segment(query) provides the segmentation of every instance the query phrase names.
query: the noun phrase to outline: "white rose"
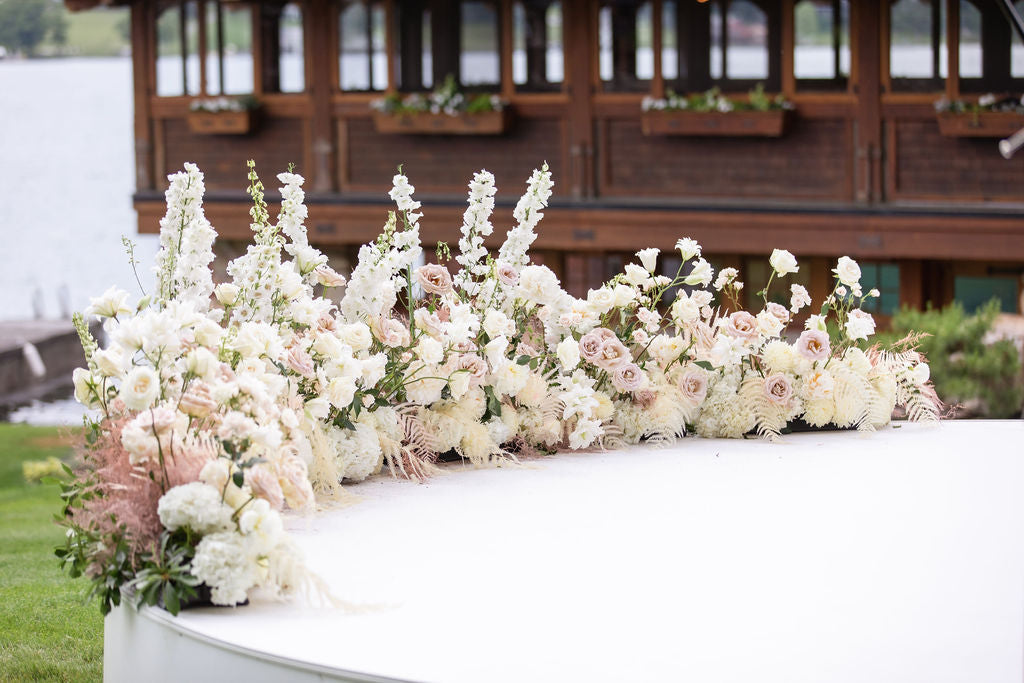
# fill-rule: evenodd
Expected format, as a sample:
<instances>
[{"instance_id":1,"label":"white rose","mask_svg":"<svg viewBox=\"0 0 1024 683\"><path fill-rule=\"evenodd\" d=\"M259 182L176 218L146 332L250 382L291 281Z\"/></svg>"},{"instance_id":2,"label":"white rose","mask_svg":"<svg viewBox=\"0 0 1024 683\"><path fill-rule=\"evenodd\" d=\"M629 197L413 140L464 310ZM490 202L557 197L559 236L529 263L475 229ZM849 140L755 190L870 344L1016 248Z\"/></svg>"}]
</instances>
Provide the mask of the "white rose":
<instances>
[{"instance_id":1,"label":"white rose","mask_svg":"<svg viewBox=\"0 0 1024 683\"><path fill-rule=\"evenodd\" d=\"M657 263L657 259L660 249L656 248L648 248L638 251L636 254L645 269L649 272L654 273Z\"/></svg>"},{"instance_id":2,"label":"white rose","mask_svg":"<svg viewBox=\"0 0 1024 683\"><path fill-rule=\"evenodd\" d=\"M562 340L556 348L556 354L564 370L569 371L575 368L580 363L580 356L579 345L573 337L569 336Z\"/></svg>"},{"instance_id":3,"label":"white rose","mask_svg":"<svg viewBox=\"0 0 1024 683\"><path fill-rule=\"evenodd\" d=\"M514 326L507 316L498 309L491 308L486 311L483 323L483 329L490 339L500 336L513 334L514 330Z\"/></svg>"},{"instance_id":4,"label":"white rose","mask_svg":"<svg viewBox=\"0 0 1024 683\"><path fill-rule=\"evenodd\" d=\"M238 295L240 291L239 287L231 283L223 283L215 286L214 293L217 299L223 306L232 306L237 300Z\"/></svg>"},{"instance_id":5,"label":"white rose","mask_svg":"<svg viewBox=\"0 0 1024 683\"><path fill-rule=\"evenodd\" d=\"M597 290L589 290L587 300L588 305L592 311L598 314L603 314L612 308L615 304L615 294L605 286Z\"/></svg>"},{"instance_id":6,"label":"white rose","mask_svg":"<svg viewBox=\"0 0 1024 683\"><path fill-rule=\"evenodd\" d=\"M772 267L780 277L790 273L798 272L799 268L796 259L792 253L786 250L774 249L769 260Z\"/></svg>"},{"instance_id":7,"label":"white rose","mask_svg":"<svg viewBox=\"0 0 1024 683\"><path fill-rule=\"evenodd\" d=\"M119 377L124 374L125 362L124 354L120 346L115 345L94 354L93 358L102 374L107 377Z\"/></svg>"},{"instance_id":8,"label":"white rose","mask_svg":"<svg viewBox=\"0 0 1024 683\"><path fill-rule=\"evenodd\" d=\"M202 318L193 328L195 339L198 343L211 348L219 346L224 334L224 329L214 321L208 318Z\"/></svg>"},{"instance_id":9,"label":"white rose","mask_svg":"<svg viewBox=\"0 0 1024 683\"><path fill-rule=\"evenodd\" d=\"M194 375L200 377L205 377L220 365L216 356L209 350L203 347L199 347L189 352L186 356L186 369Z\"/></svg>"},{"instance_id":10,"label":"white rose","mask_svg":"<svg viewBox=\"0 0 1024 683\"><path fill-rule=\"evenodd\" d=\"M686 261L696 256L700 256L701 252L701 247L698 242L690 238L682 238L676 242L676 248L680 251L683 261Z\"/></svg>"},{"instance_id":11,"label":"white rose","mask_svg":"<svg viewBox=\"0 0 1024 683\"><path fill-rule=\"evenodd\" d=\"M348 345L355 351L369 349L372 344L373 339L371 331L365 323L359 322L350 324L340 327L338 334L342 342Z\"/></svg>"},{"instance_id":12,"label":"white rose","mask_svg":"<svg viewBox=\"0 0 1024 683\"><path fill-rule=\"evenodd\" d=\"M923 385L930 379L930 368L928 364L924 362L920 362L911 369L911 377L916 385Z\"/></svg>"},{"instance_id":13,"label":"white rose","mask_svg":"<svg viewBox=\"0 0 1024 683\"><path fill-rule=\"evenodd\" d=\"M671 315L678 321L684 324L689 324L694 322L700 317L700 308L697 301L694 298L687 296L685 292L680 291L679 295L671 307Z\"/></svg>"},{"instance_id":14,"label":"white rose","mask_svg":"<svg viewBox=\"0 0 1024 683\"><path fill-rule=\"evenodd\" d=\"M160 394L160 384L159 379L155 371L148 367L136 367L128 373L120 389L120 396L128 408L134 410L143 410L150 407Z\"/></svg>"},{"instance_id":15,"label":"white rose","mask_svg":"<svg viewBox=\"0 0 1024 683\"><path fill-rule=\"evenodd\" d=\"M857 262L846 256L839 258L836 268L832 271L842 284L852 287L858 285L861 277L861 270Z\"/></svg>"},{"instance_id":16,"label":"white rose","mask_svg":"<svg viewBox=\"0 0 1024 683\"><path fill-rule=\"evenodd\" d=\"M701 285L706 286L710 283L713 277L713 270L710 265L705 259L701 258L695 264L691 272L684 280L685 284L691 286Z\"/></svg>"},{"instance_id":17,"label":"white rose","mask_svg":"<svg viewBox=\"0 0 1024 683\"><path fill-rule=\"evenodd\" d=\"M327 398L330 403L339 409L343 409L347 407L352 403L356 387L355 380L351 377L340 376L330 380L327 389Z\"/></svg>"},{"instance_id":18,"label":"white rose","mask_svg":"<svg viewBox=\"0 0 1024 683\"><path fill-rule=\"evenodd\" d=\"M768 310L763 310L756 316L759 332L766 337L775 337L782 331L783 327L782 321Z\"/></svg>"},{"instance_id":19,"label":"white rose","mask_svg":"<svg viewBox=\"0 0 1024 683\"><path fill-rule=\"evenodd\" d=\"M424 363L431 364L437 364L442 361L444 354L444 350L442 344L430 336L424 335L420 340L414 350L416 354Z\"/></svg>"},{"instance_id":20,"label":"white rose","mask_svg":"<svg viewBox=\"0 0 1024 683\"><path fill-rule=\"evenodd\" d=\"M628 286L619 284L614 288L613 293L615 298L614 303L615 307L625 307L636 298L636 291L632 288Z\"/></svg>"}]
</instances>

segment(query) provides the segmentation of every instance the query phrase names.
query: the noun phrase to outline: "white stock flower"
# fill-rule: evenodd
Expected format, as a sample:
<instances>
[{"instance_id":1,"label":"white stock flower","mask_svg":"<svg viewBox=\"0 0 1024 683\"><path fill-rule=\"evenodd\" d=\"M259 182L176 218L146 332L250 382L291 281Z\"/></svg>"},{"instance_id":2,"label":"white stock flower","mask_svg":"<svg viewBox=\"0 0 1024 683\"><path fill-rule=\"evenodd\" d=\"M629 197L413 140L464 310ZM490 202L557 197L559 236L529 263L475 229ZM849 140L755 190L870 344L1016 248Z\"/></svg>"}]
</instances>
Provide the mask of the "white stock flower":
<instances>
[{"instance_id":1,"label":"white stock flower","mask_svg":"<svg viewBox=\"0 0 1024 683\"><path fill-rule=\"evenodd\" d=\"M794 273L799 271L799 267L796 259L792 253L786 250L774 249L770 257L769 261L776 274L780 277L790 273Z\"/></svg>"}]
</instances>

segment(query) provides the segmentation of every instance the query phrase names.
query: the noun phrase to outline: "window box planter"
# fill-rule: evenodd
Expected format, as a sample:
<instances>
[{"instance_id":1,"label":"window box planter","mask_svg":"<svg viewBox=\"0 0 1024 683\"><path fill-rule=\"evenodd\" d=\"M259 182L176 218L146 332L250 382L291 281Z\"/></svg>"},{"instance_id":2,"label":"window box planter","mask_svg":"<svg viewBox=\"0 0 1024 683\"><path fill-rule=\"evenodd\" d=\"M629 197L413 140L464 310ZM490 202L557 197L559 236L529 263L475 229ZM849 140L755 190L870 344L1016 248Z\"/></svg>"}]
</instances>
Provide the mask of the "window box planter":
<instances>
[{"instance_id":1,"label":"window box planter","mask_svg":"<svg viewBox=\"0 0 1024 683\"><path fill-rule=\"evenodd\" d=\"M396 114L381 112L374 112L373 116L375 127L378 133L387 134L482 135L499 135L505 133L511 124L512 118L510 109L506 108L499 111L490 111L470 114L464 113L456 115L436 114L428 112L402 113Z\"/></svg>"},{"instance_id":2,"label":"window box planter","mask_svg":"<svg viewBox=\"0 0 1024 683\"><path fill-rule=\"evenodd\" d=\"M641 117L641 126L644 134L650 136L724 136L782 137L790 119L791 110L781 109L768 111L700 112L683 110L644 112Z\"/></svg>"},{"instance_id":3,"label":"window box planter","mask_svg":"<svg viewBox=\"0 0 1024 683\"><path fill-rule=\"evenodd\" d=\"M258 110L228 111L222 111L214 112L198 110L188 112L187 117L189 128L193 133L212 135L246 135L254 131L258 121Z\"/></svg>"},{"instance_id":4,"label":"window box planter","mask_svg":"<svg viewBox=\"0 0 1024 683\"><path fill-rule=\"evenodd\" d=\"M1024 127L1024 115L1012 112L1002 112L954 113L945 112L936 114L941 135L949 137L974 137L1003 138L1011 135Z\"/></svg>"}]
</instances>

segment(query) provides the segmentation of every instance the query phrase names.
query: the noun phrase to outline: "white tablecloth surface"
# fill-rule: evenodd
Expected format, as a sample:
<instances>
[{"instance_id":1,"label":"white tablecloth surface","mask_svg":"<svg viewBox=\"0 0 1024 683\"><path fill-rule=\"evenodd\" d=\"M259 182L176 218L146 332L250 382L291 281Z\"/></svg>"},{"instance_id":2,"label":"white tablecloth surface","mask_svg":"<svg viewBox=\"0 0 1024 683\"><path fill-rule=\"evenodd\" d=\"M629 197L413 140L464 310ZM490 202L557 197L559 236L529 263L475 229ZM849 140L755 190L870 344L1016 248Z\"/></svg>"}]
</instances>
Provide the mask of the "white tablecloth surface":
<instances>
[{"instance_id":1,"label":"white tablecloth surface","mask_svg":"<svg viewBox=\"0 0 1024 683\"><path fill-rule=\"evenodd\" d=\"M253 604L245 608L191 610L177 617L179 626L226 642L320 665L415 681L655 681L1021 683L1024 668L1024 422L948 422L934 429L910 424L872 434L836 432L789 435L782 444L687 438L671 448L560 454L515 469L455 471L422 484L378 478L350 488L362 501L346 508L289 523L309 562L343 600L365 606L359 611L312 609L291 604Z\"/></svg>"}]
</instances>

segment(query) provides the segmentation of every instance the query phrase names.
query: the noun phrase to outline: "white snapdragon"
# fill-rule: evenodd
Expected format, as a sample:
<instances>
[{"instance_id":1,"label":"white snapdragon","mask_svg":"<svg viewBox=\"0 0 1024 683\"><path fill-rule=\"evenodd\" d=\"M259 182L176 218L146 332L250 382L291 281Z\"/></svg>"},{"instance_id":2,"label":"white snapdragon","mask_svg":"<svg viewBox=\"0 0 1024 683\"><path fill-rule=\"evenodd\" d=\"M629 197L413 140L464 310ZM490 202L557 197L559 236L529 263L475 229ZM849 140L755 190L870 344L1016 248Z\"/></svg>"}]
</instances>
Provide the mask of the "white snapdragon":
<instances>
[{"instance_id":1,"label":"white snapdragon","mask_svg":"<svg viewBox=\"0 0 1024 683\"><path fill-rule=\"evenodd\" d=\"M469 185L469 205L463 216L462 235L459 242L460 253L455 259L463 268L454 278L455 284L471 296L477 295L480 287L478 280L488 274L488 266L485 261L488 253L483 241L493 233L493 226L489 220L494 208L496 189L493 175L486 171L477 172Z\"/></svg>"},{"instance_id":2,"label":"white snapdragon","mask_svg":"<svg viewBox=\"0 0 1024 683\"><path fill-rule=\"evenodd\" d=\"M212 249L216 234L204 214L202 203L205 187L202 174L194 163L185 163L184 171L168 176L170 184L166 192L167 212L160 222L160 249L156 257L154 270L157 275L157 299L162 302L175 300L192 302L200 312L208 310L213 287L210 263L215 259Z\"/></svg>"}]
</instances>

